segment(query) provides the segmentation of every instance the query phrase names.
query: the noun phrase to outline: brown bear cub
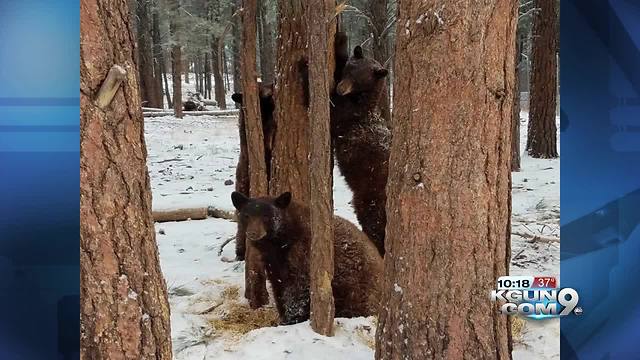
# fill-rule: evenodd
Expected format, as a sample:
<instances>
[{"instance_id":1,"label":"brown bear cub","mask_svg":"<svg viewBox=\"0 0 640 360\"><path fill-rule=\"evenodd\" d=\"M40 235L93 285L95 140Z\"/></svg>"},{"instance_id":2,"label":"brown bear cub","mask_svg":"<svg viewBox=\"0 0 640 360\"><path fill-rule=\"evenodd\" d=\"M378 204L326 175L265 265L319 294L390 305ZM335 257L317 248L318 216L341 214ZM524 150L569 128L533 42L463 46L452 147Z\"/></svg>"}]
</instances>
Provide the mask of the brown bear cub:
<instances>
[{"instance_id":1,"label":"brown bear cub","mask_svg":"<svg viewBox=\"0 0 640 360\"><path fill-rule=\"evenodd\" d=\"M384 255L384 244L386 220L386 190L391 133L379 112L378 104L388 72L377 61L363 56L363 52L361 46L356 46L353 55L345 65L335 91L331 98L334 105L331 109L331 137L338 166L353 194L352 205L364 233L368 235L376 245L380 254Z\"/></svg>"},{"instance_id":2,"label":"brown bear cub","mask_svg":"<svg viewBox=\"0 0 640 360\"><path fill-rule=\"evenodd\" d=\"M308 214L308 208L291 200L291 195L288 191L277 197L248 198L239 192L234 192L231 196L234 205L239 212L239 221L245 224L247 231L247 239L259 252L265 265L268 279L271 283L278 313L282 324L291 324L308 320L310 315L310 283L309 272L310 233ZM377 313L381 291L383 266L382 258L366 235L345 219L334 217L333 223L334 239L334 275L332 286L335 303L335 313L337 317L352 317L373 315Z\"/></svg>"},{"instance_id":3,"label":"brown bear cub","mask_svg":"<svg viewBox=\"0 0 640 360\"><path fill-rule=\"evenodd\" d=\"M267 174L270 174L271 158L272 142L275 129L275 123L273 117L273 113L275 106L273 99L273 84L259 84L259 95L264 139L265 161L267 169ZM239 160L236 169L236 178L235 187L236 191L247 194L250 194L249 181L248 154L247 145L247 141L243 111L240 111L239 122L240 151ZM236 260L241 261L245 259L245 231L239 222L236 237ZM243 101L243 97L242 93L234 93L231 99L242 106Z\"/></svg>"}]
</instances>

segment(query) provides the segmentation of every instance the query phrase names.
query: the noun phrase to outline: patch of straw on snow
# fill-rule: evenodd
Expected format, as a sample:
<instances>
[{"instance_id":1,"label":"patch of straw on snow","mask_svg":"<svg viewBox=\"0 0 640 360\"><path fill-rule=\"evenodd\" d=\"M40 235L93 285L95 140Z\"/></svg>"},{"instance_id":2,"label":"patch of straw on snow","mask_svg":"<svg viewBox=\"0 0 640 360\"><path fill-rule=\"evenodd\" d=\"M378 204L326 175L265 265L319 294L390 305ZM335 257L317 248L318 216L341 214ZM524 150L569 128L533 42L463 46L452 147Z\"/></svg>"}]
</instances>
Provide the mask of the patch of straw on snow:
<instances>
[{"instance_id":1,"label":"patch of straw on snow","mask_svg":"<svg viewBox=\"0 0 640 360\"><path fill-rule=\"evenodd\" d=\"M511 325L512 339L514 342L520 342L522 341L523 333L523 329L525 325L525 320L518 316L513 316L515 317L512 317Z\"/></svg>"},{"instance_id":2,"label":"patch of straw on snow","mask_svg":"<svg viewBox=\"0 0 640 360\"><path fill-rule=\"evenodd\" d=\"M234 302L225 307L220 317L215 317L208 320L209 323L213 328L215 332L223 332L232 335L243 335L251 331L259 328L277 326L279 323L279 317L275 308L271 307L265 307L254 310L250 308L248 304L243 304Z\"/></svg>"}]
</instances>

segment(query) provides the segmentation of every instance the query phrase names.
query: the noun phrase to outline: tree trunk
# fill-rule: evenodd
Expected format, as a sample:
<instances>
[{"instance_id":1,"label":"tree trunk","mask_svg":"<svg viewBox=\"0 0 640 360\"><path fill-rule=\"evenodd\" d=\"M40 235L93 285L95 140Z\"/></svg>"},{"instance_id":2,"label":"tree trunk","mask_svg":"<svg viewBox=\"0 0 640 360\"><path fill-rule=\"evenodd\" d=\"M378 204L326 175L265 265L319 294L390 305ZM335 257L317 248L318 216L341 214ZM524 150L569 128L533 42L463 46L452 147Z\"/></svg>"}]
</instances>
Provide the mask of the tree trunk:
<instances>
[{"instance_id":1,"label":"tree trunk","mask_svg":"<svg viewBox=\"0 0 640 360\"><path fill-rule=\"evenodd\" d=\"M224 67L223 70L225 82L225 92L229 91L230 90L229 75L228 65L227 58L227 53L225 52L223 52L223 63Z\"/></svg>"},{"instance_id":2,"label":"tree trunk","mask_svg":"<svg viewBox=\"0 0 640 360\"><path fill-rule=\"evenodd\" d=\"M241 17L237 15L233 20L232 18L233 24L232 32L233 40L232 44L233 48L232 54L233 68L233 89L234 93L241 92L241 85L240 62L240 39ZM237 9L241 7L241 0L234 0L232 4L232 13L236 13ZM236 108L240 105L236 104Z\"/></svg>"},{"instance_id":3,"label":"tree trunk","mask_svg":"<svg viewBox=\"0 0 640 360\"><path fill-rule=\"evenodd\" d=\"M512 119L511 128L512 132L511 137L511 149L512 153L511 166L511 171L519 172L521 167L520 146L520 91L519 87L520 79L520 75L519 71L522 58L522 50L521 35L519 30L517 30L515 60L515 70L514 93L512 109Z\"/></svg>"},{"instance_id":4,"label":"tree trunk","mask_svg":"<svg viewBox=\"0 0 640 360\"><path fill-rule=\"evenodd\" d=\"M204 70L205 84L204 97L210 99L211 97L211 92L212 88L211 83L211 59L208 53L205 53L204 57Z\"/></svg>"},{"instance_id":5,"label":"tree trunk","mask_svg":"<svg viewBox=\"0 0 640 360\"><path fill-rule=\"evenodd\" d=\"M557 61L556 52L558 32L557 27L557 13L554 1L542 0L536 0L536 7L540 9L534 16L531 81L530 92L530 115L528 128L527 149L529 155L535 158L558 158L557 145L556 110L557 104Z\"/></svg>"},{"instance_id":6,"label":"tree trunk","mask_svg":"<svg viewBox=\"0 0 640 360\"><path fill-rule=\"evenodd\" d=\"M152 28L153 46L153 65L154 69L155 91L155 103L157 108L164 108L163 101L163 85L162 81L163 69L163 62L160 33L160 21L156 3L154 0L153 5L153 24Z\"/></svg>"},{"instance_id":7,"label":"tree trunk","mask_svg":"<svg viewBox=\"0 0 640 360\"><path fill-rule=\"evenodd\" d=\"M308 142L309 136L308 128L309 124L307 109L304 99L305 92L303 78L303 73L306 69L306 57L307 29L306 18L302 2L297 1L279 0L278 5L280 14L278 22L277 66L278 82L275 88L275 104L274 119L276 123L276 129L272 154L272 160L269 190L271 195L276 196L287 191L291 192L295 201L305 204L309 204L309 146ZM303 218L309 218L307 213Z\"/></svg>"},{"instance_id":8,"label":"tree trunk","mask_svg":"<svg viewBox=\"0 0 640 360\"><path fill-rule=\"evenodd\" d=\"M257 7L256 0L244 0L242 17L243 21L241 55L242 53L242 70L243 106L249 165L249 175L250 197L256 197L268 195L267 170L265 163L263 133L258 94L256 60L256 29ZM245 296L249 301L251 307L256 308L267 304L269 299L266 287L266 278L262 261L258 252L249 242L246 246L245 265Z\"/></svg>"},{"instance_id":9,"label":"tree trunk","mask_svg":"<svg viewBox=\"0 0 640 360\"><path fill-rule=\"evenodd\" d=\"M424 9L440 9L440 1L399 0L398 6L397 39L395 61L393 123L394 132L390 151L387 210L385 277L376 338L376 359L511 359L511 336L508 318L499 314L497 305L491 303L488 296L498 277L508 273L510 254L510 195L511 127L517 2L512 0L475 1L458 1L433 15Z\"/></svg>"},{"instance_id":10,"label":"tree trunk","mask_svg":"<svg viewBox=\"0 0 640 360\"><path fill-rule=\"evenodd\" d=\"M333 81L333 73L329 72L329 58L333 58L329 51L333 46L329 47L327 21L333 13L336 0L310 0L307 12L309 58L313 60L309 62L309 140L310 219L311 231L310 276L310 294L311 326L318 334L332 337L335 308L332 290L332 281L334 276L333 205L331 150L329 94ZM335 35L335 23L333 23L331 33Z\"/></svg>"},{"instance_id":11,"label":"tree trunk","mask_svg":"<svg viewBox=\"0 0 640 360\"><path fill-rule=\"evenodd\" d=\"M188 84L190 83L190 77L189 77L191 61L188 58L186 62L181 59L183 65L184 63L183 69L184 73L185 83Z\"/></svg>"},{"instance_id":12,"label":"tree trunk","mask_svg":"<svg viewBox=\"0 0 640 360\"><path fill-rule=\"evenodd\" d=\"M164 86L165 90L165 94L167 102L167 106L171 109L173 108L173 104L170 93L169 88L167 74L168 72L166 62L163 55L161 55L160 60L161 63L164 69L163 74Z\"/></svg>"},{"instance_id":13,"label":"tree trunk","mask_svg":"<svg viewBox=\"0 0 640 360\"><path fill-rule=\"evenodd\" d=\"M259 21L260 27L259 34L261 35L260 42L260 65L262 82L269 84L274 82L275 61L274 40L274 35L272 25L268 20L267 7L267 1L261 1L259 7Z\"/></svg>"},{"instance_id":14,"label":"tree trunk","mask_svg":"<svg viewBox=\"0 0 640 360\"><path fill-rule=\"evenodd\" d=\"M168 301L166 285L160 268L151 209L151 192L146 163L146 152L133 40L134 36L129 21L127 0L87 0L81 2L80 11L82 19L80 41L80 180L80 268L81 284L80 291L81 307L80 359L172 359ZM114 64L129 70L123 82L110 90L115 91L115 97L102 97L101 85Z\"/></svg>"},{"instance_id":15,"label":"tree trunk","mask_svg":"<svg viewBox=\"0 0 640 360\"><path fill-rule=\"evenodd\" d=\"M372 22L375 29L373 32L373 42L372 47L374 59L384 66L389 58L388 32L383 34L383 32L389 20L387 14L387 0L376 0L369 3ZM388 77L385 77L385 85L379 100L378 106L387 126L391 126L391 117L390 100Z\"/></svg>"},{"instance_id":16,"label":"tree trunk","mask_svg":"<svg viewBox=\"0 0 640 360\"><path fill-rule=\"evenodd\" d=\"M170 23L170 32L174 44L171 49L172 69L173 91L173 105L175 117L179 118L183 117L182 110L183 112L182 101L182 83L181 79L182 71L182 54L180 42L178 38L179 29L176 17L179 15L180 4L180 0L167 0L167 4L169 7L171 16Z\"/></svg>"},{"instance_id":17,"label":"tree trunk","mask_svg":"<svg viewBox=\"0 0 640 360\"><path fill-rule=\"evenodd\" d=\"M154 76L153 58L150 13L150 5L149 1L138 1L136 6L137 24L138 56L138 67L140 82L140 92L143 105L151 107L161 107L156 101L156 83Z\"/></svg>"},{"instance_id":18,"label":"tree trunk","mask_svg":"<svg viewBox=\"0 0 640 360\"><path fill-rule=\"evenodd\" d=\"M218 105L221 110L226 110L226 95L224 89L223 79L222 74L222 51L224 51L223 47L221 52L219 48L218 49L219 38L213 36L212 47L212 56L214 60L212 63L212 70L214 77L214 87L215 99Z\"/></svg>"}]
</instances>

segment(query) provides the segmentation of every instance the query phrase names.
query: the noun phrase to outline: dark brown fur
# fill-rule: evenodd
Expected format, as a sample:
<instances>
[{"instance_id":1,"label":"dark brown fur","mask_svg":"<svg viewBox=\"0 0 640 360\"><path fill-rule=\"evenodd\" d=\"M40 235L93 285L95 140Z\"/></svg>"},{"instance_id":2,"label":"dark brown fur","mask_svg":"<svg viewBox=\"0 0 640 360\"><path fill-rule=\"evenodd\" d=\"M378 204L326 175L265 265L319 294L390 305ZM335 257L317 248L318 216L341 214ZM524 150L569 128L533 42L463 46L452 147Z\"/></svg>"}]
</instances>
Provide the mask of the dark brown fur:
<instances>
[{"instance_id":1,"label":"dark brown fur","mask_svg":"<svg viewBox=\"0 0 640 360\"><path fill-rule=\"evenodd\" d=\"M267 177L269 180L270 174L272 144L275 127L275 123L273 117L273 113L275 106L273 100L273 86L270 84L259 84L259 93L264 141L265 161L267 169ZM235 187L236 191L246 194L250 193L249 177L248 158L247 141L245 129L244 115L243 111L240 111L239 120L240 153L238 163L236 169L236 178ZM236 260L241 261L245 259L246 243L246 239L245 230L239 222L236 237ZM241 93L234 93L231 98L237 103L242 105L243 98Z\"/></svg>"},{"instance_id":2,"label":"dark brown fur","mask_svg":"<svg viewBox=\"0 0 640 360\"><path fill-rule=\"evenodd\" d=\"M310 285L309 272L310 230L308 223L308 209L301 205L290 201L290 194L286 193L277 198L266 198L249 199L235 192L232 196L235 206L240 209L240 221L246 223L248 228L247 240L252 242L262 255L273 291L277 309L283 324L297 323L309 319ZM334 277L332 285L337 317L352 317L373 315L377 313L381 290L383 270L382 258L366 235L345 219L334 217Z\"/></svg>"},{"instance_id":3,"label":"dark brown fur","mask_svg":"<svg viewBox=\"0 0 640 360\"><path fill-rule=\"evenodd\" d=\"M349 60L343 70L342 78L332 96L331 121L332 141L338 166L353 194L352 205L363 230L374 242L381 255L384 255L384 244L386 220L386 186L388 175L389 148L391 141L391 135L378 111L378 102L385 84L384 79L387 73L374 59L362 57L362 50L357 46L354 55Z\"/></svg>"}]
</instances>

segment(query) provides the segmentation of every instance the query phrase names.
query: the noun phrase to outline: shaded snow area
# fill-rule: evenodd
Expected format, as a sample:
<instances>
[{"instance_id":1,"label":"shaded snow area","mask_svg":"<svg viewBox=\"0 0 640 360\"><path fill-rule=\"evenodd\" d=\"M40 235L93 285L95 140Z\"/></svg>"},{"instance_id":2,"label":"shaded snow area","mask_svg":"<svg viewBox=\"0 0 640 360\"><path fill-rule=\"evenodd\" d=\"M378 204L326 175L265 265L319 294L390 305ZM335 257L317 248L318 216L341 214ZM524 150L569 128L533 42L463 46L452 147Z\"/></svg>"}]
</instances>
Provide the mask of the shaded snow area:
<instances>
[{"instance_id":1,"label":"shaded snow area","mask_svg":"<svg viewBox=\"0 0 640 360\"><path fill-rule=\"evenodd\" d=\"M259 311L250 311L243 296L244 264L221 260L234 257L234 242L229 243L218 256L221 243L235 235L236 224L220 218L194 221L156 223L156 233L162 269L168 286L174 355L176 359L200 360L205 359L303 359L308 360L373 359L376 318L336 319L336 336L329 338L318 335L311 330L308 322L287 326L276 326L277 314L273 305ZM148 152L148 165L152 188L154 210L207 206L233 211L230 196L235 184L224 185L234 180L239 148L237 129L237 117L187 116L183 120L167 117L145 119L145 133ZM559 211L559 161L531 159L525 156L522 161L523 171L513 174L513 231L558 236ZM513 255L511 273L533 275L559 275L559 244L535 242L519 236L512 236ZM547 359L559 357L559 321L527 321L514 349L514 359ZM334 197L337 214L358 224L349 203L351 195L336 167ZM526 113L523 113L522 129L526 129Z\"/></svg>"}]
</instances>

